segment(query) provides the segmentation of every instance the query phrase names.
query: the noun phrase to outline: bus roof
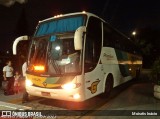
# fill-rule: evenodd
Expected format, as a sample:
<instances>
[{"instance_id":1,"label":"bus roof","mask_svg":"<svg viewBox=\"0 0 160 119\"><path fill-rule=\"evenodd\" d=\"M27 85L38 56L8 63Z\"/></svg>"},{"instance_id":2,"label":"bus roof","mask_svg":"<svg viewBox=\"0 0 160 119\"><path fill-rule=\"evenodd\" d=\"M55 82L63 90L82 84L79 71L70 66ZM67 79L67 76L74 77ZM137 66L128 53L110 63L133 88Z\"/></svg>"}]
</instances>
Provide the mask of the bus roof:
<instances>
[{"instance_id":1,"label":"bus roof","mask_svg":"<svg viewBox=\"0 0 160 119\"><path fill-rule=\"evenodd\" d=\"M88 17L93 16L97 18L102 20L103 22L107 22L106 21L94 14L87 12L74 12L76 13L63 14L57 15L53 17L46 19L45 19L41 21L39 21L39 23L49 21L54 19L68 16L77 15L83 15L84 14L88 16Z\"/></svg>"},{"instance_id":2,"label":"bus roof","mask_svg":"<svg viewBox=\"0 0 160 119\"><path fill-rule=\"evenodd\" d=\"M81 12L77 12L73 13L65 14L56 15L56 16L45 19L41 21L38 22L41 23L45 22L58 18L67 17L65 16L79 15L83 15L84 14L88 16L89 17L93 16L94 17L98 18L99 19L110 26L111 27L120 34L127 38L127 39L131 41L129 37L128 37L124 34L122 33L118 30L113 27L107 22L103 19L92 13L87 12L83 11Z\"/></svg>"}]
</instances>

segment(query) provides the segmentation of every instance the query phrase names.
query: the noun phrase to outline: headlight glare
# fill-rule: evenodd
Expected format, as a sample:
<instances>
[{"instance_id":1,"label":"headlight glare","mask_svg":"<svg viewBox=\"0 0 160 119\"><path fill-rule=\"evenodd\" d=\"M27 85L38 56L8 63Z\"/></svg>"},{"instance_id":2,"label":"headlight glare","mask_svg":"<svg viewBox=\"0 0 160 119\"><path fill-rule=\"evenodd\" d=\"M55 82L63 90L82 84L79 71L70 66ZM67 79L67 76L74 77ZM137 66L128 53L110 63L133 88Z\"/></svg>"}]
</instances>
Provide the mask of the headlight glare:
<instances>
[{"instance_id":1,"label":"headlight glare","mask_svg":"<svg viewBox=\"0 0 160 119\"><path fill-rule=\"evenodd\" d=\"M31 80L26 79L25 81L25 85L28 86L32 86L33 84Z\"/></svg>"}]
</instances>

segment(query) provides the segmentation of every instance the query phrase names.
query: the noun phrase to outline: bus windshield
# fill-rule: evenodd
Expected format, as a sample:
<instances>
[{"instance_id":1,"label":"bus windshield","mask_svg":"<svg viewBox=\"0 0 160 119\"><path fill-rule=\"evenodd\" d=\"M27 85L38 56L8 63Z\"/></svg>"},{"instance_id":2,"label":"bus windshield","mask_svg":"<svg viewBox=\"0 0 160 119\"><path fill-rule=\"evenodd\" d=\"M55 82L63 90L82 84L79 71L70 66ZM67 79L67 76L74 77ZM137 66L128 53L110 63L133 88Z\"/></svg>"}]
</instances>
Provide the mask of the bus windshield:
<instances>
[{"instance_id":1,"label":"bus windshield","mask_svg":"<svg viewBox=\"0 0 160 119\"><path fill-rule=\"evenodd\" d=\"M76 51L74 48L74 33L79 26L84 26L86 21L86 15L75 15L57 18L44 21L39 24L32 40L31 47L30 45L30 50L28 60L29 67L28 70L30 72L36 72L34 68L34 66L45 66L45 73L47 73L50 75L58 75L67 74L74 73L72 74L79 73L81 70L80 51Z\"/></svg>"},{"instance_id":2,"label":"bus windshield","mask_svg":"<svg viewBox=\"0 0 160 119\"><path fill-rule=\"evenodd\" d=\"M45 66L46 71L44 72L47 73L50 75L54 75L73 74L78 73L81 71L80 52L81 51L76 51L74 48L74 40L73 36L75 34L71 34L73 35L68 36L69 35L59 36L52 35L39 38L33 38L32 43L30 48L29 59L29 66L31 67L37 65L41 65ZM29 71L35 72L32 67L32 70Z\"/></svg>"}]
</instances>

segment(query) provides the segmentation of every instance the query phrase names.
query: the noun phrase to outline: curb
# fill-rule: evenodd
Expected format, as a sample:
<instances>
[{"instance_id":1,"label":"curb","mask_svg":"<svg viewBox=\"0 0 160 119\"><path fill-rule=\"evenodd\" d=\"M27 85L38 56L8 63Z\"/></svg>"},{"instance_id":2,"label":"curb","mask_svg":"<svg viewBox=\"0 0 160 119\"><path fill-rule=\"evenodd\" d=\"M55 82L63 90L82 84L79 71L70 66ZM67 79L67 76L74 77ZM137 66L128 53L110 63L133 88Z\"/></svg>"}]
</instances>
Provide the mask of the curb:
<instances>
[{"instance_id":1,"label":"curb","mask_svg":"<svg viewBox=\"0 0 160 119\"><path fill-rule=\"evenodd\" d=\"M159 99L160 99L160 85L154 85L154 96Z\"/></svg>"}]
</instances>

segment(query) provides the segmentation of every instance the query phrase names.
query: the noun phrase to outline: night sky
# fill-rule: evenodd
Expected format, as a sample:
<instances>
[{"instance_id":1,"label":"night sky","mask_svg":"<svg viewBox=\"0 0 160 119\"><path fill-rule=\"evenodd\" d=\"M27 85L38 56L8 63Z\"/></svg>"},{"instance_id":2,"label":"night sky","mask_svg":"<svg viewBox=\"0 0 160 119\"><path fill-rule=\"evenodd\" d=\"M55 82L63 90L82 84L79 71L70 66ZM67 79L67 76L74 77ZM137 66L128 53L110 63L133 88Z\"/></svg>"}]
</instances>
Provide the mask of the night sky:
<instances>
[{"instance_id":1,"label":"night sky","mask_svg":"<svg viewBox=\"0 0 160 119\"><path fill-rule=\"evenodd\" d=\"M20 35L20 30L24 31L23 32L24 35L26 30L26 34L31 36L34 32L35 28L38 23L39 20L42 20L53 16L59 14L63 14L75 12L80 12L84 10L88 12L91 12L103 18L113 26L128 36L130 35L132 31L138 28L148 27L152 27L154 29L160 29L160 1L158 0L66 0L68 1L62 0L27 0L29 1L23 0L16 0L18 2L11 2L15 0L1 0L0 1L0 52L3 52L11 49L14 39ZM26 27L19 27L20 22L24 23ZM10 3L4 3L4 1L10 1Z\"/></svg>"}]
</instances>

